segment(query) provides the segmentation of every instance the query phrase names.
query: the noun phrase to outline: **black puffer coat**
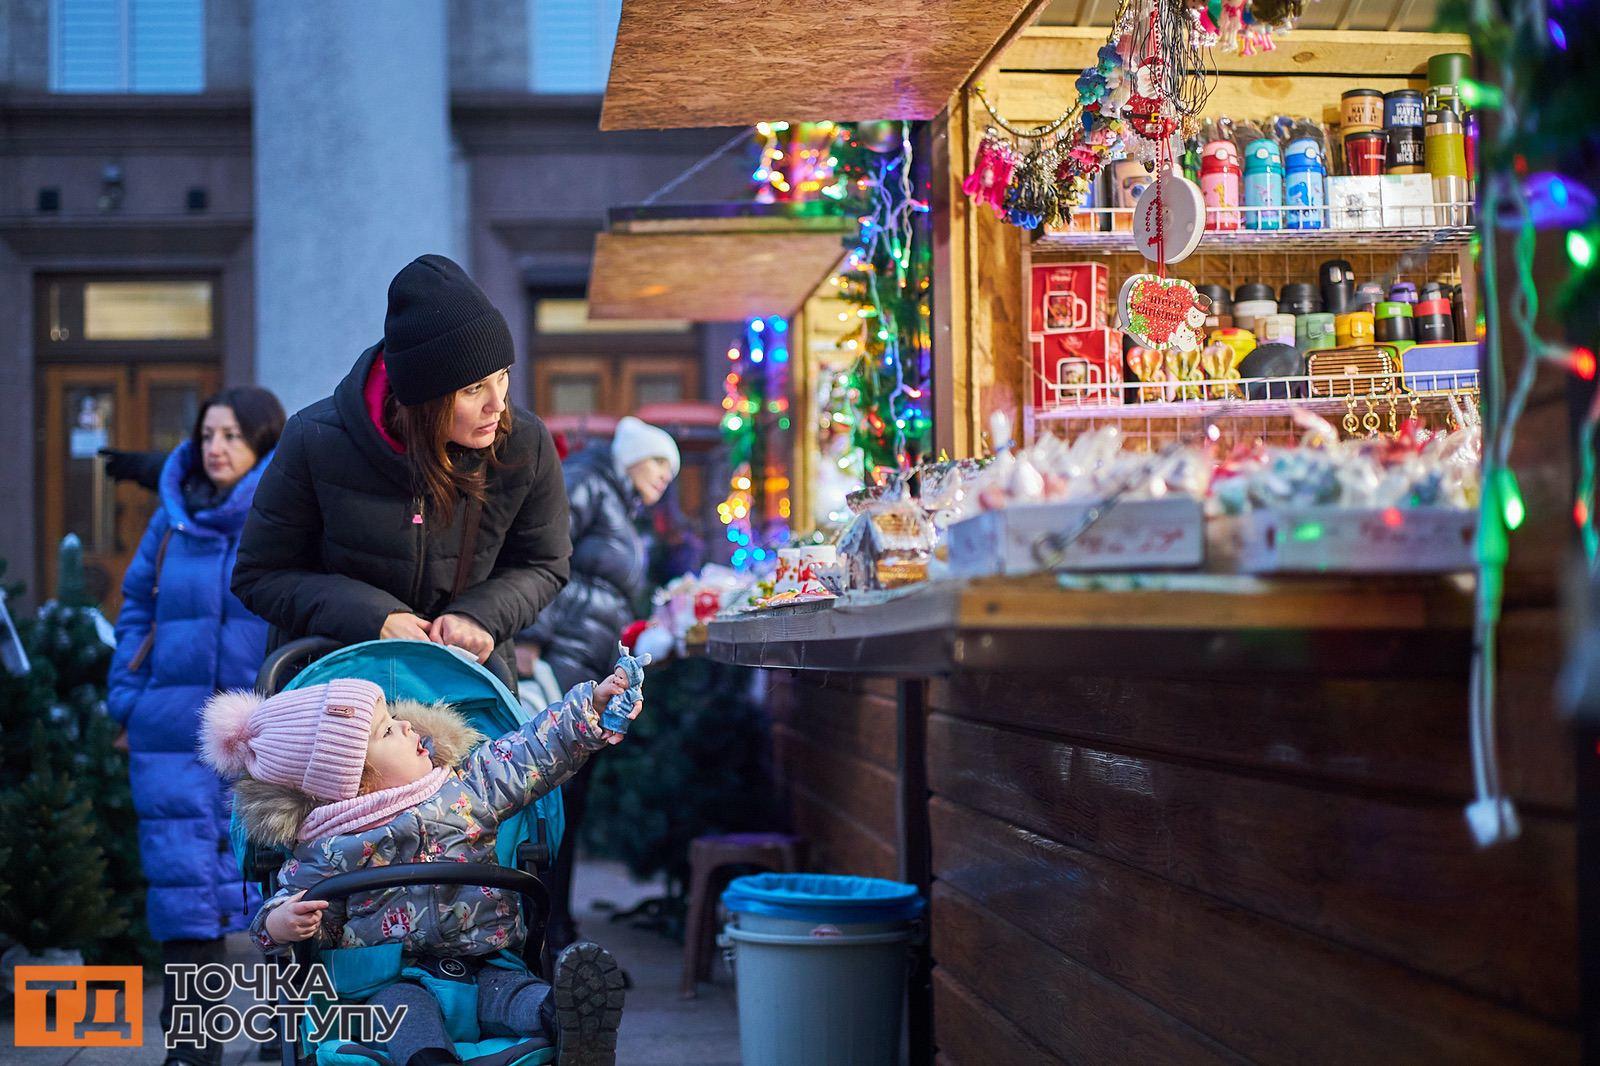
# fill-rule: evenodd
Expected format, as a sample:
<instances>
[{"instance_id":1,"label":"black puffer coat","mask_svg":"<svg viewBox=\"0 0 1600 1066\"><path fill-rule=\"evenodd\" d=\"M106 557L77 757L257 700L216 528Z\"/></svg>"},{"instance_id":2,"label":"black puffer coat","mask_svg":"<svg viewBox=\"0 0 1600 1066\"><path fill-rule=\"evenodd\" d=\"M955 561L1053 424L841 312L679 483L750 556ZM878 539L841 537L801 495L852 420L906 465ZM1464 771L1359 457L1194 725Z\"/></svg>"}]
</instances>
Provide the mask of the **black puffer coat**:
<instances>
[{"instance_id":1,"label":"black puffer coat","mask_svg":"<svg viewBox=\"0 0 1600 1066\"><path fill-rule=\"evenodd\" d=\"M521 637L538 643L563 689L581 680L603 677L614 667L621 630L634 618L634 602L643 589L646 573L645 545L633 521L642 504L632 484L614 469L610 444L597 445L569 457L562 466L570 505L572 543L571 582Z\"/></svg>"},{"instance_id":2,"label":"black puffer coat","mask_svg":"<svg viewBox=\"0 0 1600 1066\"><path fill-rule=\"evenodd\" d=\"M566 496L552 438L539 418L516 409L513 430L500 449L503 466L487 470L487 496L464 592L452 601L467 507L458 504L447 526L432 518L412 485L408 461L384 440L367 409L363 391L378 348L364 352L333 394L290 417L245 524L231 588L249 609L273 625L272 647L299 636L326 635L347 644L376 639L388 614L409 611L429 620L450 612L470 617L491 633L509 660L509 637L530 624L566 583L570 550Z\"/></svg>"}]
</instances>

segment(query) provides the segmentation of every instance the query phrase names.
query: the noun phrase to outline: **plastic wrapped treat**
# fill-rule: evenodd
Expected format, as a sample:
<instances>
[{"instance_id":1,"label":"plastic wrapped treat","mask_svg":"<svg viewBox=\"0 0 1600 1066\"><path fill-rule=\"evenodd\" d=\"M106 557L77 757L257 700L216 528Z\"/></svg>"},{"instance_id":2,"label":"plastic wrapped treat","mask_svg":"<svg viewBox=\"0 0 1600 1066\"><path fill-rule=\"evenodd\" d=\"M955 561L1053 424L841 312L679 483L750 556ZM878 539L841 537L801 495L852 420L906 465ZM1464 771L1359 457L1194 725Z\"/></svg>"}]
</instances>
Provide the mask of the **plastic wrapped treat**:
<instances>
[{"instance_id":1,"label":"plastic wrapped treat","mask_svg":"<svg viewBox=\"0 0 1600 1066\"><path fill-rule=\"evenodd\" d=\"M633 707L642 697L642 687L644 676L644 667L650 664L652 657L648 654L638 657L629 654L619 642L619 657L616 664L617 668L623 670L628 679L628 686L625 691L612 697L601 716L601 727L614 732L626 733L631 723L629 716Z\"/></svg>"},{"instance_id":2,"label":"plastic wrapped treat","mask_svg":"<svg viewBox=\"0 0 1600 1066\"><path fill-rule=\"evenodd\" d=\"M926 579L935 541L934 531L919 505L908 500L878 502L858 513L840 536L838 547L849 588L865 590L894 588Z\"/></svg>"}]
</instances>

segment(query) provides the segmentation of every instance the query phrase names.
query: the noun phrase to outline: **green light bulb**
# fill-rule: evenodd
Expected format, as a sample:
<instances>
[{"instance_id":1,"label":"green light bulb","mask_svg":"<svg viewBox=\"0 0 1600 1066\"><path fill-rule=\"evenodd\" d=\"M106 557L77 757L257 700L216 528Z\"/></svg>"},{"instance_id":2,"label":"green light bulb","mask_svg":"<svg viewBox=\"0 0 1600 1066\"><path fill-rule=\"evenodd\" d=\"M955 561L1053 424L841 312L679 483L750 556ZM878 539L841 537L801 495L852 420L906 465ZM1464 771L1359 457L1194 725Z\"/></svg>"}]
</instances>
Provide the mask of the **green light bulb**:
<instances>
[{"instance_id":1,"label":"green light bulb","mask_svg":"<svg viewBox=\"0 0 1600 1066\"><path fill-rule=\"evenodd\" d=\"M1502 468L1497 475L1497 485L1504 522L1508 530L1515 531L1522 525L1526 515L1525 507L1514 471L1508 468Z\"/></svg>"},{"instance_id":2,"label":"green light bulb","mask_svg":"<svg viewBox=\"0 0 1600 1066\"><path fill-rule=\"evenodd\" d=\"M1504 95L1500 87L1489 85L1469 78L1460 80L1459 89L1462 100L1468 109L1495 108L1502 106L1504 99Z\"/></svg>"},{"instance_id":3,"label":"green light bulb","mask_svg":"<svg viewBox=\"0 0 1600 1066\"><path fill-rule=\"evenodd\" d=\"M1594 243L1586 233L1580 230L1571 230L1567 235L1566 245L1568 256L1575 265L1583 269L1589 268L1595 261L1596 250Z\"/></svg>"}]
</instances>

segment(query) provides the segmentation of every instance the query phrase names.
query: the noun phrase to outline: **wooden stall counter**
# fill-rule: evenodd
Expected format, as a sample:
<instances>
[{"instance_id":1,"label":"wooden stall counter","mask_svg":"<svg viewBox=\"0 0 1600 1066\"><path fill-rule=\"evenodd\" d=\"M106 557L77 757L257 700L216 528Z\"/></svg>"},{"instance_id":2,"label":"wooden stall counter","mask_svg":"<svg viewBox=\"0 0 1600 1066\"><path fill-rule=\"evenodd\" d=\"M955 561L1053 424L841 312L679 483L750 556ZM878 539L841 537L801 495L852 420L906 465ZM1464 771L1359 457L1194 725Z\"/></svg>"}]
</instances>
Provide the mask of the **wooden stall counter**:
<instances>
[{"instance_id":1,"label":"wooden stall counter","mask_svg":"<svg viewBox=\"0 0 1600 1066\"><path fill-rule=\"evenodd\" d=\"M1570 750L1549 698L1558 644L1550 618L1510 619L1501 640L1503 776L1523 818L1519 840L1484 850L1473 845L1462 811L1472 794L1466 687L1470 647L1470 587L1451 579L1272 581L1199 575L1055 582L1051 577L933 584L870 603L712 622L707 653L727 661L773 668L775 771L796 829L811 839L825 869L910 880L929 892L932 968L912 998L915 1060L952 1064L1104 1062L1487 1063L1576 1061L1575 847Z\"/></svg>"},{"instance_id":2,"label":"wooden stall counter","mask_svg":"<svg viewBox=\"0 0 1600 1066\"><path fill-rule=\"evenodd\" d=\"M710 622L708 652L719 659L745 665L903 676L1003 669L1054 672L1092 664L1096 670L1119 668L1145 673L1212 671L1464 671L1470 642L1471 587L1459 579L1268 580L1244 576L1200 574L1076 577L1035 576L935 582L886 593L865 594L833 606L810 603Z\"/></svg>"}]
</instances>

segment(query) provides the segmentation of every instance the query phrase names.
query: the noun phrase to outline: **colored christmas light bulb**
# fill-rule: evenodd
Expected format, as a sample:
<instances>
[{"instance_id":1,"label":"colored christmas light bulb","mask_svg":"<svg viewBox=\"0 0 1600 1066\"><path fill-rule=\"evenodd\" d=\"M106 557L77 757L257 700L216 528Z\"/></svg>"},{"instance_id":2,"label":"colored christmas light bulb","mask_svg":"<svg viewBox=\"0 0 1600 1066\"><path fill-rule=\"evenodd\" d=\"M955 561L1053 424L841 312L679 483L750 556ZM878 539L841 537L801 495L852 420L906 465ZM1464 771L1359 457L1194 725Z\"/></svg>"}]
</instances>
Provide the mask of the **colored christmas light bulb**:
<instances>
[{"instance_id":1,"label":"colored christmas light bulb","mask_svg":"<svg viewBox=\"0 0 1600 1066\"><path fill-rule=\"evenodd\" d=\"M1567 234L1566 247L1569 258L1575 265L1582 269L1587 269L1594 263L1596 251L1593 240L1583 230L1572 230Z\"/></svg>"}]
</instances>

